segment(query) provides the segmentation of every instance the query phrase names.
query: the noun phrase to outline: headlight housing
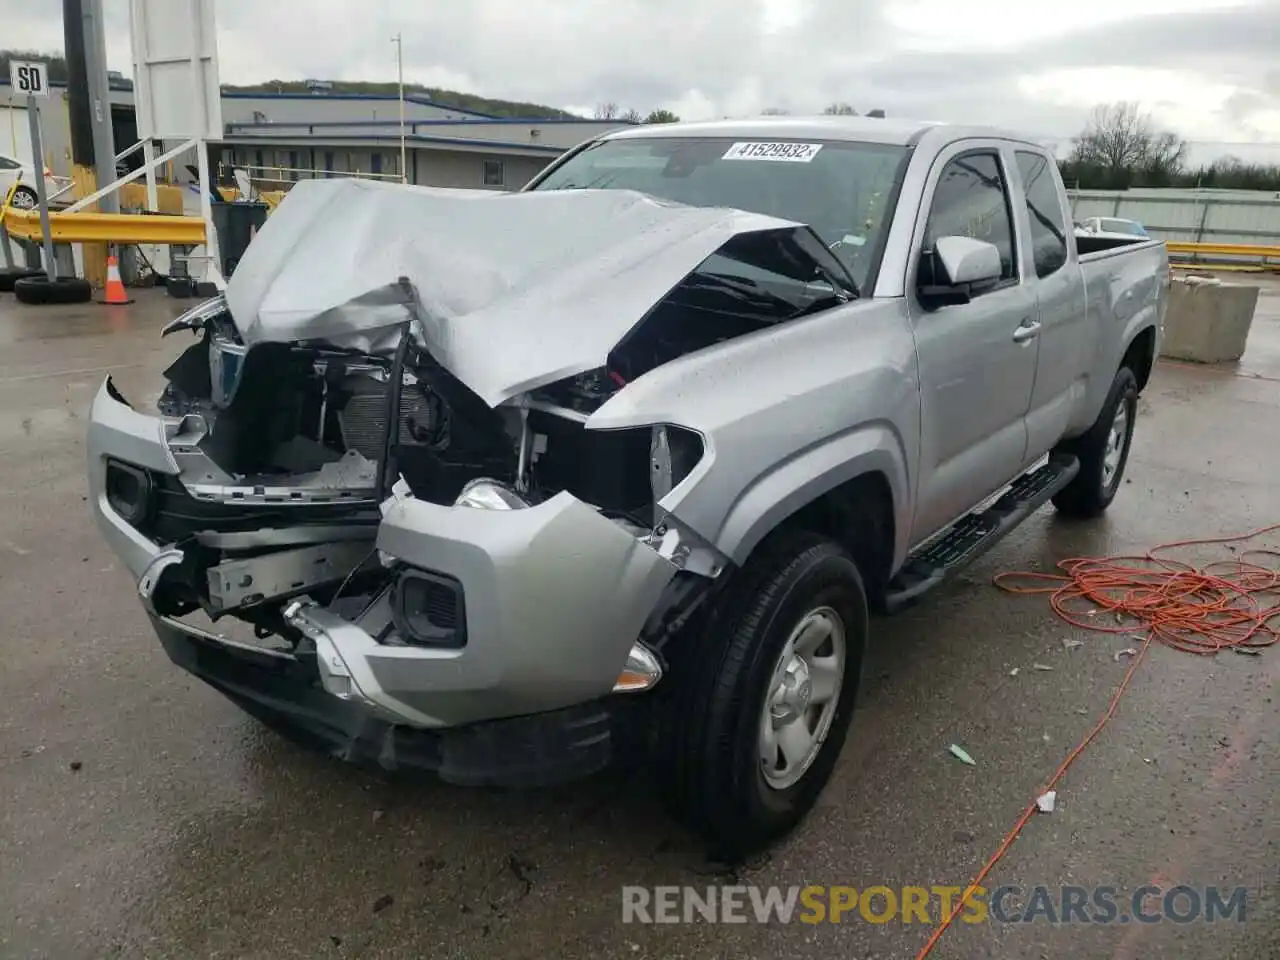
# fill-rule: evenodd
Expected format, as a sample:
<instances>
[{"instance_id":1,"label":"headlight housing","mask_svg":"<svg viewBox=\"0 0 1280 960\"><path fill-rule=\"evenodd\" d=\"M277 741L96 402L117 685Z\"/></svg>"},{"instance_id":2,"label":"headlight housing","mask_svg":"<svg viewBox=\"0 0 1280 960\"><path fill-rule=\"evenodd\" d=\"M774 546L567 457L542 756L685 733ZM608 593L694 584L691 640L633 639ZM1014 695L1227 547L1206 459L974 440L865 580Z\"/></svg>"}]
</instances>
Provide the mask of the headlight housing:
<instances>
[{"instance_id":1,"label":"headlight housing","mask_svg":"<svg viewBox=\"0 0 1280 960\"><path fill-rule=\"evenodd\" d=\"M507 484L488 478L477 478L466 483L455 500L454 505L490 510L510 510L526 508L530 505L514 488Z\"/></svg>"}]
</instances>

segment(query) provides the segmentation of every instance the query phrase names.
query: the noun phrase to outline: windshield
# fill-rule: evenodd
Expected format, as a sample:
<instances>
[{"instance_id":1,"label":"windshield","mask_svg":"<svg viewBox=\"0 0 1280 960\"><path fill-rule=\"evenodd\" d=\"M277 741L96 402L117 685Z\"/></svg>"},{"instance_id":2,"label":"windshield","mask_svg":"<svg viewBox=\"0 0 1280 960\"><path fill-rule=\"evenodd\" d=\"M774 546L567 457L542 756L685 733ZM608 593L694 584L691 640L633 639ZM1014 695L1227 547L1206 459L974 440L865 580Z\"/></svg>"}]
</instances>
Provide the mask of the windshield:
<instances>
[{"instance_id":1,"label":"windshield","mask_svg":"<svg viewBox=\"0 0 1280 960\"><path fill-rule=\"evenodd\" d=\"M581 189L631 189L662 199L699 207L730 207L810 225L850 273L859 288L865 290L881 248L882 234L888 227L896 175L907 149L901 146L859 142L745 142L719 138L624 138L600 142L573 156L529 189L538 190Z\"/></svg>"},{"instance_id":2,"label":"windshield","mask_svg":"<svg viewBox=\"0 0 1280 960\"><path fill-rule=\"evenodd\" d=\"M1101 222L1101 228L1104 232L1128 234L1136 236L1145 236L1145 231L1141 225L1137 222L1119 219L1103 219Z\"/></svg>"}]
</instances>

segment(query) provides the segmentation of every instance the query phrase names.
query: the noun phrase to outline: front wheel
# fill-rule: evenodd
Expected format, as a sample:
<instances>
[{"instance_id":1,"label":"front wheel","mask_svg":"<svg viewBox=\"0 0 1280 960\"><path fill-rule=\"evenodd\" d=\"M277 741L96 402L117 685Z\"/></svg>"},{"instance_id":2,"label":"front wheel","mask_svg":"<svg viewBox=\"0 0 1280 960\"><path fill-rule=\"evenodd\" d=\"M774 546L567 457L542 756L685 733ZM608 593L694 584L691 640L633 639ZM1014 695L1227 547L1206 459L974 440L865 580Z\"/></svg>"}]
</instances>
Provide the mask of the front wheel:
<instances>
[{"instance_id":1,"label":"front wheel","mask_svg":"<svg viewBox=\"0 0 1280 960\"><path fill-rule=\"evenodd\" d=\"M677 814L729 856L751 853L786 834L804 818L828 781L847 734L857 694L867 633L867 603L862 579L852 558L836 544L816 537L803 537L773 548L747 564L738 587L729 589L703 635L687 637L689 645L671 677L676 689L663 736L662 751L669 763L663 781Z\"/></svg>"},{"instance_id":2,"label":"front wheel","mask_svg":"<svg viewBox=\"0 0 1280 960\"><path fill-rule=\"evenodd\" d=\"M1085 518L1097 516L1106 510L1114 498L1121 483L1129 454L1136 422L1138 390L1136 377L1128 367L1121 367L1117 373L1097 421L1084 435L1062 444L1060 450L1076 455L1081 466L1075 478L1053 498L1054 505L1064 516Z\"/></svg>"}]
</instances>

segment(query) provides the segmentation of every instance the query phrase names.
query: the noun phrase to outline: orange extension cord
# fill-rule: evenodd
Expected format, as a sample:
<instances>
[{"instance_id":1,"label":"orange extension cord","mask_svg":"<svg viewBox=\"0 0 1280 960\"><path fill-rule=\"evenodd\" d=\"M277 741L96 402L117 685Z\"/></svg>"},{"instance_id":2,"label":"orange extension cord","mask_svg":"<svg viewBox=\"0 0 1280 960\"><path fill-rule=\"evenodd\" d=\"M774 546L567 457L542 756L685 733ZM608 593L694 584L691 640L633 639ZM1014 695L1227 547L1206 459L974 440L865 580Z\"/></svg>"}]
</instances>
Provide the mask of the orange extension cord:
<instances>
[{"instance_id":1,"label":"orange extension cord","mask_svg":"<svg viewBox=\"0 0 1280 960\"><path fill-rule=\"evenodd\" d=\"M1155 547L1143 556L1068 559L1057 564L1062 573L1012 572L998 574L992 582L1001 589L1013 594L1048 594L1054 613L1071 625L1099 632L1145 636L1101 718L1072 750L1036 796L1054 788L1077 759L1113 717L1121 700L1154 641L1187 653L1207 656L1234 648L1255 652L1280 640L1280 601L1264 606L1260 595L1280 591L1280 569L1246 561L1245 557L1280 559L1280 550L1244 550L1237 558L1198 566L1160 556L1176 548L1215 544L1243 543L1280 529L1277 523L1243 535L1178 541ZM916 960L927 958L965 904L1012 845L1038 808L1034 798L917 955ZM1104 613L1113 616L1109 626L1096 622Z\"/></svg>"}]
</instances>

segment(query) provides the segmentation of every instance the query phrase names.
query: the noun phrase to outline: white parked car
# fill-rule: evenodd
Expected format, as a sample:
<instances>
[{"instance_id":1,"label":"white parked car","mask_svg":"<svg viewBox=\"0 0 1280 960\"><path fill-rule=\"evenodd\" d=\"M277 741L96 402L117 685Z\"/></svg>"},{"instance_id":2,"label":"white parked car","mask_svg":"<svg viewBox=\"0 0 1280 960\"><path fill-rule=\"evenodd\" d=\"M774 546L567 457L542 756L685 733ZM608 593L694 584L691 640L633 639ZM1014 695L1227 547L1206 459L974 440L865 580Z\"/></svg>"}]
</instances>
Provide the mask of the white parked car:
<instances>
[{"instance_id":1,"label":"white parked car","mask_svg":"<svg viewBox=\"0 0 1280 960\"><path fill-rule=\"evenodd\" d=\"M13 185L18 184L11 201L11 206L20 209L34 209L38 204L35 168L32 164L9 155L0 154L0 204ZM59 189L50 169L46 167L42 170L45 181L46 196L50 196Z\"/></svg>"},{"instance_id":2,"label":"white parked car","mask_svg":"<svg viewBox=\"0 0 1280 960\"><path fill-rule=\"evenodd\" d=\"M1079 222L1077 226L1079 230L1091 235L1115 238L1124 238L1132 240L1144 240L1149 238L1147 231L1140 222L1129 219L1113 217L1090 217Z\"/></svg>"}]
</instances>

